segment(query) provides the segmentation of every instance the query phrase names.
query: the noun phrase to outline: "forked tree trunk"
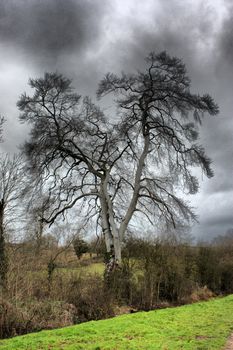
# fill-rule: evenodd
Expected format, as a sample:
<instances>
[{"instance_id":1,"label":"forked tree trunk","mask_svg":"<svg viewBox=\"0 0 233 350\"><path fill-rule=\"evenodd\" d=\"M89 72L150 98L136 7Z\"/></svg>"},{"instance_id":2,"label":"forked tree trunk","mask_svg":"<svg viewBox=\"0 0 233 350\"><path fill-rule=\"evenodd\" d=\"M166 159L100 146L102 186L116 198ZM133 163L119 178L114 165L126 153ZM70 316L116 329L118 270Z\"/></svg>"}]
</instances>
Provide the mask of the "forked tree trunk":
<instances>
[{"instance_id":1,"label":"forked tree trunk","mask_svg":"<svg viewBox=\"0 0 233 350\"><path fill-rule=\"evenodd\" d=\"M135 211L138 199L140 188L140 181L146 158L148 154L150 141L149 134L145 131L144 138L144 145L142 153L139 159L135 176L134 183L134 189L132 197L124 218L119 228L117 227L114 216L114 212L112 204L112 199L108 192L108 187L110 171L106 171L105 178L102 180L100 188L101 216L102 214L102 227L104 235L107 252L109 256L109 260L106 266L106 274L108 274L121 264L121 244L122 242L129 223Z\"/></svg>"}]
</instances>

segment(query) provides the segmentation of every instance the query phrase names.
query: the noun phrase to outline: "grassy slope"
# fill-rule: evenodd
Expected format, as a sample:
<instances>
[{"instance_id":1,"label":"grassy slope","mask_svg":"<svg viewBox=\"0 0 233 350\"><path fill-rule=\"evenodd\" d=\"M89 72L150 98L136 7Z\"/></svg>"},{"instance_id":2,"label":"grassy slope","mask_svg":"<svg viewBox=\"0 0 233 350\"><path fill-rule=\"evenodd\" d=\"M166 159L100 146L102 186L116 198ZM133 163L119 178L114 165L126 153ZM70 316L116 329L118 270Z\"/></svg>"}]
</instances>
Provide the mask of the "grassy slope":
<instances>
[{"instance_id":1,"label":"grassy slope","mask_svg":"<svg viewBox=\"0 0 233 350\"><path fill-rule=\"evenodd\" d=\"M201 350L208 349L213 350L222 348L233 328L233 295L227 297L210 301L180 307L120 316L112 319L100 321L94 321L75 326L65 328L51 331L44 331L7 340L0 341L0 350L26 350L45 349L49 350L62 349L74 350L81 349L93 349L100 350L109 349L113 350L128 349L148 349L171 350L190 349Z\"/></svg>"}]
</instances>

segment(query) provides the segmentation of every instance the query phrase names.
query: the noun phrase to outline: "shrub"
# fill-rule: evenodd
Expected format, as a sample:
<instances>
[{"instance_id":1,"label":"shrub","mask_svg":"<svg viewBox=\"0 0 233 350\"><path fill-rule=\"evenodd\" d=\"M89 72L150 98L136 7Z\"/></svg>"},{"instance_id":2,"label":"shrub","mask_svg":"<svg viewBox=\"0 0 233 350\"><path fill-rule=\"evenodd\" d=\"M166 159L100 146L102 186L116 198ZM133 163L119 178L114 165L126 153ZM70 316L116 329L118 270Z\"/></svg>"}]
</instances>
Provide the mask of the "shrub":
<instances>
[{"instance_id":1,"label":"shrub","mask_svg":"<svg viewBox=\"0 0 233 350\"><path fill-rule=\"evenodd\" d=\"M82 239L78 237L74 239L73 245L76 255L80 261L80 257L81 258L83 254L87 253L89 249L88 244Z\"/></svg>"},{"instance_id":2,"label":"shrub","mask_svg":"<svg viewBox=\"0 0 233 350\"><path fill-rule=\"evenodd\" d=\"M74 324L76 310L74 306L64 302L56 301L43 301L39 302L33 302L27 305L28 308L32 317L33 322L37 329L50 329L72 325Z\"/></svg>"},{"instance_id":3,"label":"shrub","mask_svg":"<svg viewBox=\"0 0 233 350\"><path fill-rule=\"evenodd\" d=\"M25 334L34 330L35 327L34 327L33 323L30 318L29 314L24 310L15 306L7 300L1 299L0 302L0 338L6 338L18 335Z\"/></svg>"},{"instance_id":4,"label":"shrub","mask_svg":"<svg viewBox=\"0 0 233 350\"><path fill-rule=\"evenodd\" d=\"M187 300L187 302L191 302L206 301L215 296L215 294L206 286L202 287L200 287L193 291L191 295L190 296L189 300Z\"/></svg>"},{"instance_id":5,"label":"shrub","mask_svg":"<svg viewBox=\"0 0 233 350\"><path fill-rule=\"evenodd\" d=\"M0 338L8 338L13 336L20 335L44 329L50 329L67 326L74 324L76 310L74 306L63 302L54 302L50 301L40 302L32 301L26 304L22 304L18 306L14 305L12 302L5 300L0 300Z\"/></svg>"},{"instance_id":6,"label":"shrub","mask_svg":"<svg viewBox=\"0 0 233 350\"><path fill-rule=\"evenodd\" d=\"M114 316L113 306L112 299L110 295L104 287L103 279L98 275L90 275L88 276L80 276L76 279L70 282L70 287L66 299L67 303L74 305L76 310L75 317L75 323L85 322L85 321L102 319Z\"/></svg>"}]
</instances>

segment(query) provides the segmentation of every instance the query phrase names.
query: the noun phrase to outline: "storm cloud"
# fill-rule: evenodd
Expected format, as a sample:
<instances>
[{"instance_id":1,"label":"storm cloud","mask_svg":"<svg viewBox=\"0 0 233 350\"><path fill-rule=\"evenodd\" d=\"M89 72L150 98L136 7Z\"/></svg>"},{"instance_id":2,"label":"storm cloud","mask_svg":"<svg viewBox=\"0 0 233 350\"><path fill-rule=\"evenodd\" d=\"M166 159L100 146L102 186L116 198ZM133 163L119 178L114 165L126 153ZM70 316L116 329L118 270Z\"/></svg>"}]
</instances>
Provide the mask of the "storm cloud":
<instances>
[{"instance_id":1,"label":"storm cloud","mask_svg":"<svg viewBox=\"0 0 233 350\"><path fill-rule=\"evenodd\" d=\"M100 33L101 23L101 19L107 6L106 1L96 2L85 0L86 1L68 0L65 1L61 0L5 0L0 2L0 40L23 48L27 50L29 54L37 55L54 59L61 54L66 53L71 53L75 50L81 51L87 49L92 42L98 39Z\"/></svg>"},{"instance_id":2,"label":"storm cloud","mask_svg":"<svg viewBox=\"0 0 233 350\"><path fill-rule=\"evenodd\" d=\"M232 2L228 0L229 1L226 0L225 2L227 10L227 14L223 22L223 24L219 39L219 51L222 59L228 61L228 62L232 67L233 63L233 6Z\"/></svg>"}]
</instances>

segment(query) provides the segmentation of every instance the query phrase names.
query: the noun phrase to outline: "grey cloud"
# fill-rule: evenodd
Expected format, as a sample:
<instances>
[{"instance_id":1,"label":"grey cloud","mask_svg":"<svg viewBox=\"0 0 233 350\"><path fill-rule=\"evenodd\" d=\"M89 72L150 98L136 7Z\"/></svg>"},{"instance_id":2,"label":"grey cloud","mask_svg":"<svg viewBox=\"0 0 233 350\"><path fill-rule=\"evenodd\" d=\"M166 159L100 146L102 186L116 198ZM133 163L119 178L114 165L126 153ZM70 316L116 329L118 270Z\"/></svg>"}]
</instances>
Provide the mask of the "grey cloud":
<instances>
[{"instance_id":1,"label":"grey cloud","mask_svg":"<svg viewBox=\"0 0 233 350\"><path fill-rule=\"evenodd\" d=\"M174 0L160 1L160 9L156 6L151 9L148 20L149 25L145 22L144 26L138 21L133 18L129 24L131 27L131 37L128 42L122 41L122 45L125 49L125 53L129 62L130 56L134 64L138 59L138 64L140 64L144 55L153 50L157 51L166 50L171 54L181 58L190 65L190 68L195 68L196 62L200 57L198 56L200 43L206 44L213 33L213 27L216 14L216 11L208 5L200 5L198 8L190 6L189 2L182 2ZM130 61L130 66L133 64ZM195 73L199 71L197 69Z\"/></svg>"},{"instance_id":2,"label":"grey cloud","mask_svg":"<svg viewBox=\"0 0 233 350\"><path fill-rule=\"evenodd\" d=\"M232 167L227 168L229 169L224 168L226 169L218 170L219 171L215 174L215 178L211 181L209 182L205 191L205 194L208 195L212 193L220 193L224 196L227 193L231 191L232 191L233 185L232 177L230 175L232 171ZM232 199L230 196L230 200Z\"/></svg>"},{"instance_id":3,"label":"grey cloud","mask_svg":"<svg viewBox=\"0 0 233 350\"><path fill-rule=\"evenodd\" d=\"M192 231L193 236L195 237L197 241L211 241L215 238L220 235L222 235L229 229L233 227L233 225L232 220L231 222L227 222L214 224L203 225L199 227L197 226L194 227Z\"/></svg>"},{"instance_id":4,"label":"grey cloud","mask_svg":"<svg viewBox=\"0 0 233 350\"><path fill-rule=\"evenodd\" d=\"M204 192L207 195L214 193L221 193L223 194L233 190L233 149L232 144L228 143L227 149L224 149L224 142L220 150L213 149L212 152L208 152L208 154L213 154L212 158L213 160L213 167L215 175L210 181L207 181ZM232 139L232 132L228 134L226 132L226 136L230 139L230 135Z\"/></svg>"},{"instance_id":5,"label":"grey cloud","mask_svg":"<svg viewBox=\"0 0 233 350\"><path fill-rule=\"evenodd\" d=\"M224 225L233 226L233 221L232 212L233 206L229 204L228 206L225 206L225 210L223 212L221 209L221 203L220 201L216 201L215 204L215 213L214 217L207 217L203 218L203 224L206 225L213 225L211 226L220 225Z\"/></svg>"},{"instance_id":6,"label":"grey cloud","mask_svg":"<svg viewBox=\"0 0 233 350\"><path fill-rule=\"evenodd\" d=\"M0 40L27 50L30 55L37 55L47 57L52 57L53 59L60 54L75 50L81 50L86 48L89 44L97 39L100 33L101 23L101 18L103 17L106 6L106 0L99 2L88 0L3 0L0 4Z\"/></svg>"},{"instance_id":7,"label":"grey cloud","mask_svg":"<svg viewBox=\"0 0 233 350\"><path fill-rule=\"evenodd\" d=\"M223 60L226 60L232 67L233 59L233 6L232 2L229 0L225 2L228 9L228 14L224 20L221 32L219 36L219 47L220 55Z\"/></svg>"},{"instance_id":8,"label":"grey cloud","mask_svg":"<svg viewBox=\"0 0 233 350\"><path fill-rule=\"evenodd\" d=\"M200 223L199 224L195 224L192 231L194 235L199 238L206 239L211 239L220 234L223 234L228 229L233 227L233 218L232 213L233 209L232 196L232 192L227 193L223 193L216 196L210 196L209 200L205 200L205 205L200 204L198 212L200 213L199 219Z\"/></svg>"}]
</instances>

